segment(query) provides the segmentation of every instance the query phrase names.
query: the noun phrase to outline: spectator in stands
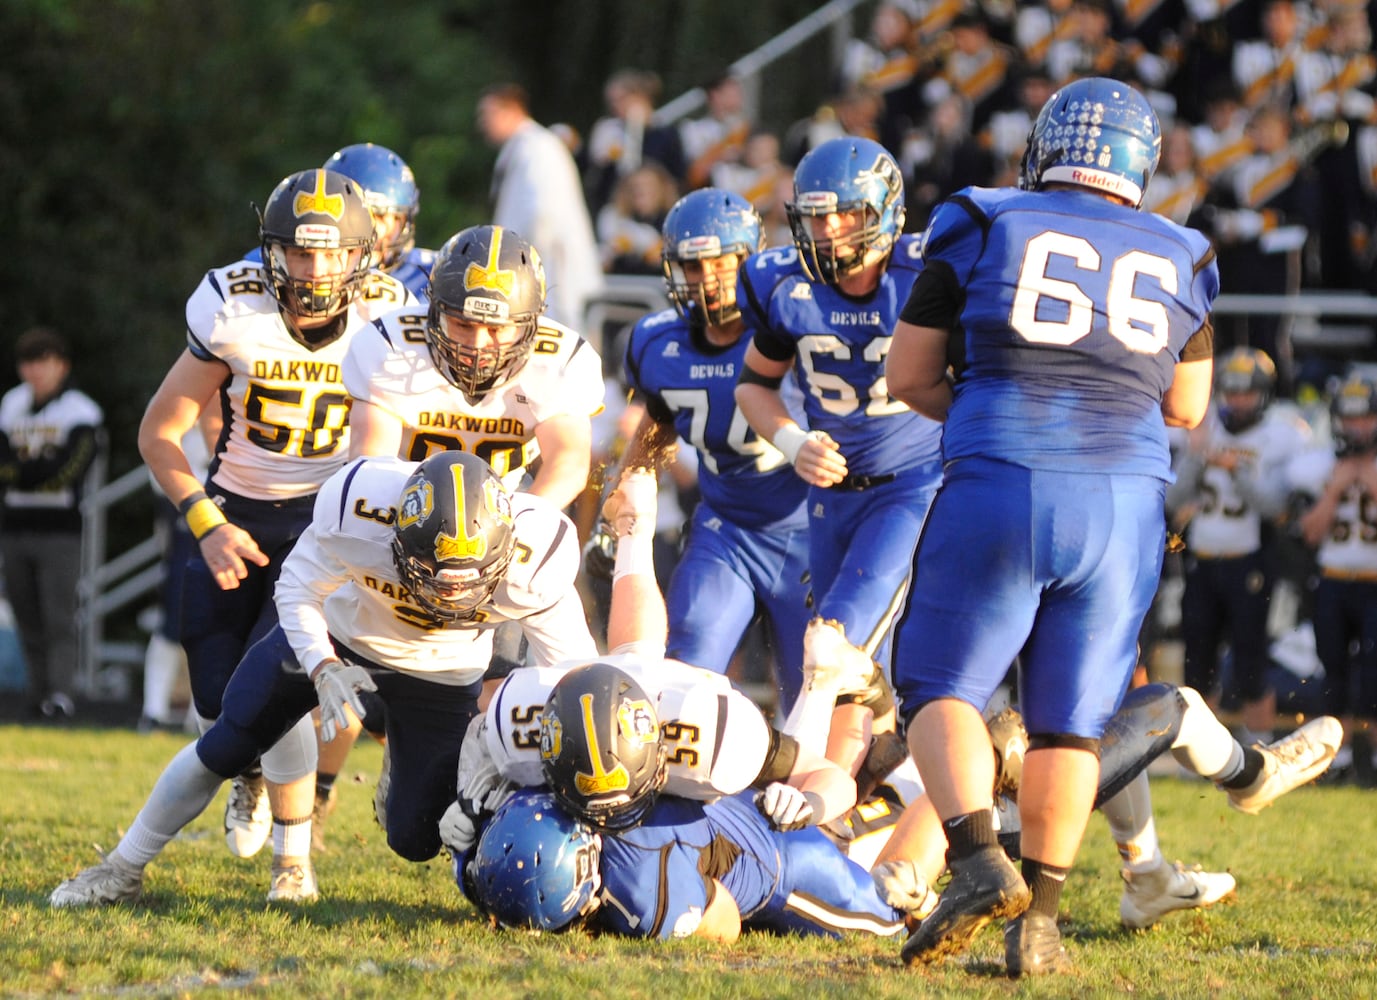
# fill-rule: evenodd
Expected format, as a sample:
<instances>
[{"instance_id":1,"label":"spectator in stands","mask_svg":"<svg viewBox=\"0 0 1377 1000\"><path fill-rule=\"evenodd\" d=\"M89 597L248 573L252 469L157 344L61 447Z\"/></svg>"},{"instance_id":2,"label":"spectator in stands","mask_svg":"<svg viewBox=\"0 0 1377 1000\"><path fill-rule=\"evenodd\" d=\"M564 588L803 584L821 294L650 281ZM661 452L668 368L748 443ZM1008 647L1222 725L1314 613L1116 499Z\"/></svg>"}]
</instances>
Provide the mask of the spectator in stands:
<instances>
[{"instance_id":1,"label":"spectator in stands","mask_svg":"<svg viewBox=\"0 0 1377 1000\"><path fill-rule=\"evenodd\" d=\"M752 123L747 113L744 87L741 80L727 69L714 75L703 86L706 103L706 114L680 123L680 133L687 166L685 172L685 191L708 185L714 167L723 161L732 162L740 159L744 143L752 130Z\"/></svg>"},{"instance_id":2,"label":"spectator in stands","mask_svg":"<svg viewBox=\"0 0 1377 1000\"><path fill-rule=\"evenodd\" d=\"M99 452L103 418L100 406L70 384L71 350L65 338L54 330L35 326L19 336L15 348L20 384L0 397L0 487L5 491L0 506L0 551L3 555L5 591L12 606L27 669L29 712L38 719L64 723L74 718L78 659L77 622L77 589L81 568L82 522L80 504L87 475Z\"/></svg>"},{"instance_id":3,"label":"spectator in stands","mask_svg":"<svg viewBox=\"0 0 1377 1000\"><path fill-rule=\"evenodd\" d=\"M647 162L656 162L665 168L678 184L682 179L686 168L679 129L672 125L653 125L651 119L655 104L661 94L661 81L656 73L638 69L622 69L613 74L604 87L604 99L608 114L596 121L589 134L584 175L589 208L594 218L612 198L618 182Z\"/></svg>"},{"instance_id":4,"label":"spectator in stands","mask_svg":"<svg viewBox=\"0 0 1377 1000\"><path fill-rule=\"evenodd\" d=\"M905 143L902 162L906 177L908 224L911 231L922 231L934 207L947 196L968 185L988 186L994 178L995 164L988 147L972 134L968 103L960 94L950 93L934 105L923 128Z\"/></svg>"},{"instance_id":5,"label":"spectator in stands","mask_svg":"<svg viewBox=\"0 0 1377 1000\"><path fill-rule=\"evenodd\" d=\"M1044 3L1023 5L1018 12L1014 28L1014 41L1026 66L1039 68L1045 70L1048 56L1054 43L1070 40L1076 32L1076 21L1071 12L1074 0L1044 0Z\"/></svg>"},{"instance_id":6,"label":"spectator in stands","mask_svg":"<svg viewBox=\"0 0 1377 1000\"><path fill-rule=\"evenodd\" d=\"M784 162L796 165L811 150L830 140L843 136L854 136L878 141L882 102L874 92L864 87L854 87L832 98L822 105L810 116L795 122L787 129L782 143Z\"/></svg>"},{"instance_id":7,"label":"spectator in stands","mask_svg":"<svg viewBox=\"0 0 1377 1000\"><path fill-rule=\"evenodd\" d=\"M565 143L530 117L527 91L515 83L491 84L482 91L477 108L478 127L491 144L500 148L490 189L493 203L492 223L521 233L541 253L548 284L546 312L552 319L581 330L586 300L599 292L603 284L597 244L576 165Z\"/></svg>"},{"instance_id":8,"label":"spectator in stands","mask_svg":"<svg viewBox=\"0 0 1377 1000\"><path fill-rule=\"evenodd\" d=\"M1161 163L1145 195L1141 210L1162 215L1184 226L1193 211L1202 202L1208 186L1197 170L1194 144L1190 128L1181 123L1167 130L1163 140Z\"/></svg>"},{"instance_id":9,"label":"spectator in stands","mask_svg":"<svg viewBox=\"0 0 1377 1000\"><path fill-rule=\"evenodd\" d=\"M1015 104L1014 77L1018 62L1017 52L1012 47L993 41L988 21L980 11L965 11L952 20L950 29L951 47L940 62L937 72L922 88L924 101L930 109L953 94L963 97L967 105L971 131L982 130L994 111Z\"/></svg>"},{"instance_id":10,"label":"spectator in stands","mask_svg":"<svg viewBox=\"0 0 1377 1000\"><path fill-rule=\"evenodd\" d=\"M749 201L763 217L772 212L776 202L776 194L782 181L792 186L792 170L782 162L780 155L781 141L774 132L764 129L756 129L747 140L740 163L720 162L712 171L712 186L736 193Z\"/></svg>"},{"instance_id":11,"label":"spectator in stands","mask_svg":"<svg viewBox=\"0 0 1377 1000\"><path fill-rule=\"evenodd\" d=\"M1299 14L1293 0L1267 0L1262 9L1262 37L1240 41L1234 51L1231 73L1246 108L1254 109L1270 103L1290 110L1295 102L1296 73L1303 53Z\"/></svg>"},{"instance_id":12,"label":"spectator in stands","mask_svg":"<svg viewBox=\"0 0 1377 1000\"><path fill-rule=\"evenodd\" d=\"M608 273L658 275L661 271L661 229L665 216L678 197L678 186L670 174L659 162L647 161L619 180L614 191L613 198L597 215L596 226L602 264Z\"/></svg>"}]
</instances>

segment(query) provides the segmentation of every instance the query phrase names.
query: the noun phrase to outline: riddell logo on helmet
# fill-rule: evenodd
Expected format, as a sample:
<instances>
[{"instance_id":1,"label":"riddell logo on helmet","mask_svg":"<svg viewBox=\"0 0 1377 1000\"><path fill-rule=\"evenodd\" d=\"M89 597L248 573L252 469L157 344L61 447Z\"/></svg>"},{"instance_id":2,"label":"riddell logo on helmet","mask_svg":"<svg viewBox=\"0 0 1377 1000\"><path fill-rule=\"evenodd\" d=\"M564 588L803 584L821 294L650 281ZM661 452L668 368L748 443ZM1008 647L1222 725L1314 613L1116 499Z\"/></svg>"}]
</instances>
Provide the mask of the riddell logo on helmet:
<instances>
[{"instance_id":1,"label":"riddell logo on helmet","mask_svg":"<svg viewBox=\"0 0 1377 1000\"><path fill-rule=\"evenodd\" d=\"M1073 183L1113 190L1118 186L1114 179L1097 172L1089 172L1079 169L1072 169L1071 179Z\"/></svg>"}]
</instances>

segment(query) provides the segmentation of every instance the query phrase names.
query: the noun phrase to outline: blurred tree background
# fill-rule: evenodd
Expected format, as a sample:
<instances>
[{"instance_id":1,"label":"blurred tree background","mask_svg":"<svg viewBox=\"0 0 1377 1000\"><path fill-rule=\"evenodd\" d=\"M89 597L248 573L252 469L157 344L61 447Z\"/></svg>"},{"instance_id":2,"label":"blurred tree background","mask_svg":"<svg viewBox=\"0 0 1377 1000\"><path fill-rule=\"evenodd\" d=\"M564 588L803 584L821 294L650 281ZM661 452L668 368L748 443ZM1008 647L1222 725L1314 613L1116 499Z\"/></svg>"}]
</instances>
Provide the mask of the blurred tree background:
<instances>
[{"instance_id":1,"label":"blurred tree background","mask_svg":"<svg viewBox=\"0 0 1377 1000\"><path fill-rule=\"evenodd\" d=\"M420 242L433 247L464 226L483 221L494 152L473 128L477 92L492 81L515 80L528 87L537 120L568 122L584 133L602 112L602 83L616 69L632 65L661 73L667 101L756 47L817 7L808 0L761 0L746 6L726 0L513 0L498 5L474 0L412 0L398 4L358 0L195 2L184 0L6 0L0 4L0 36L7 54L0 71L0 200L12 249L0 280L0 388L14 385L12 342L29 325L46 322L65 332L77 347L76 379L107 410L114 476L139 464L134 438L146 401L184 344L183 304L207 268L230 262L257 242L255 203L261 203L283 175L317 164L342 145L370 140L393 148L413 166L421 191ZM762 95L762 118L779 129L826 98L828 47L824 36L781 63Z\"/></svg>"}]
</instances>

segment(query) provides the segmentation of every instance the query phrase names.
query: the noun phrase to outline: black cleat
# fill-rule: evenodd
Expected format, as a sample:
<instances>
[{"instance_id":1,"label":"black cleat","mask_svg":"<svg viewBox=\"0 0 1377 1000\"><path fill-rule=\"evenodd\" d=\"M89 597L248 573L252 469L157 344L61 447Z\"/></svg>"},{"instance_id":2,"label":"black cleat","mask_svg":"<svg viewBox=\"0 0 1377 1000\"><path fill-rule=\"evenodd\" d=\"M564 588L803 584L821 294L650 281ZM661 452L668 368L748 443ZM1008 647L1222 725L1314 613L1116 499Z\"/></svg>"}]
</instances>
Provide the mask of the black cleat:
<instances>
[{"instance_id":1,"label":"black cleat","mask_svg":"<svg viewBox=\"0 0 1377 1000\"><path fill-rule=\"evenodd\" d=\"M1064 971L1071 966L1062 942L1055 918L1036 912L1025 912L1007 924L1005 930L1006 965L1009 976L1013 978L1054 973Z\"/></svg>"},{"instance_id":2,"label":"black cleat","mask_svg":"<svg viewBox=\"0 0 1377 1000\"><path fill-rule=\"evenodd\" d=\"M1031 893L1018 870L998 846L984 847L967 858L951 861L952 879L941 895L937 906L905 943L900 953L906 966L918 962L926 964L965 950L978 932L994 919L1015 917L1024 912L1030 903Z\"/></svg>"}]
</instances>

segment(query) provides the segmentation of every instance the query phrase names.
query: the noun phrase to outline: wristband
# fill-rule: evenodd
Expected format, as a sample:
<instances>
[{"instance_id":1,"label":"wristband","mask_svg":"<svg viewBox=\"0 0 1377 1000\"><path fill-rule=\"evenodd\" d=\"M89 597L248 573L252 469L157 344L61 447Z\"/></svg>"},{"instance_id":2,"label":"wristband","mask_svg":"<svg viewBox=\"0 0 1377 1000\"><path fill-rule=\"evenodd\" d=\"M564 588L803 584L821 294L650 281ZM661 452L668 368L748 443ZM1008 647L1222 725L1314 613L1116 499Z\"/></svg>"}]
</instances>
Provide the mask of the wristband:
<instances>
[{"instance_id":1,"label":"wristband","mask_svg":"<svg viewBox=\"0 0 1377 1000\"><path fill-rule=\"evenodd\" d=\"M653 555L653 546L648 539L625 536L623 541L618 542L612 578L614 582L622 577L632 575L645 575L653 577L655 573Z\"/></svg>"},{"instance_id":2,"label":"wristband","mask_svg":"<svg viewBox=\"0 0 1377 1000\"><path fill-rule=\"evenodd\" d=\"M228 523L221 510L203 491L198 491L185 498L179 505L179 511L183 516L194 538L198 542L220 526Z\"/></svg>"},{"instance_id":3,"label":"wristband","mask_svg":"<svg viewBox=\"0 0 1377 1000\"><path fill-rule=\"evenodd\" d=\"M772 443L775 448L782 453L788 462L792 465L796 464L797 456L803 445L809 438L809 434L796 424L783 425L775 434Z\"/></svg>"}]
</instances>

